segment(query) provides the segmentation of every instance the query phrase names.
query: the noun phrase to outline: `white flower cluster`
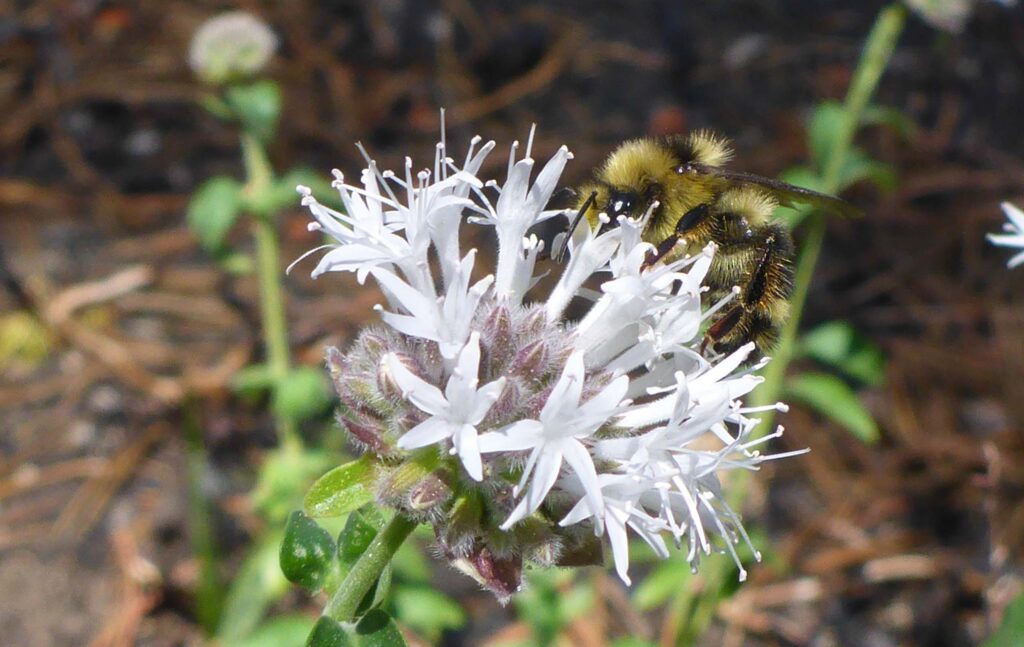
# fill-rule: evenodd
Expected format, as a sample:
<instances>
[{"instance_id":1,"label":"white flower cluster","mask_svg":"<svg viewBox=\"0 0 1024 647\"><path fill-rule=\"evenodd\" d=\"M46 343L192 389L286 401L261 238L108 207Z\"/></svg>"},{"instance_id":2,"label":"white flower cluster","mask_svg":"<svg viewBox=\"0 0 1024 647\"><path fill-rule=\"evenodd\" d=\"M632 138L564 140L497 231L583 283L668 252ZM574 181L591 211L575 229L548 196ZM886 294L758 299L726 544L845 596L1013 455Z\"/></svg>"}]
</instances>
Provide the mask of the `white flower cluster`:
<instances>
[{"instance_id":1,"label":"white flower cluster","mask_svg":"<svg viewBox=\"0 0 1024 647\"><path fill-rule=\"evenodd\" d=\"M277 48L278 42L274 32L259 18L245 11L230 11L218 15L207 20L197 29L190 44L189 63L194 72L206 82L212 84L220 84L239 78L245 78L255 75L267 64Z\"/></svg>"},{"instance_id":2,"label":"white flower cluster","mask_svg":"<svg viewBox=\"0 0 1024 647\"><path fill-rule=\"evenodd\" d=\"M1001 206L1008 220L1003 226L1005 234L988 234L987 238L994 245L1018 248L1024 250L1024 213L1021 209L1008 202L1003 202ZM1024 251L1013 255L1007 264L1010 269L1024 263Z\"/></svg>"},{"instance_id":3,"label":"white flower cluster","mask_svg":"<svg viewBox=\"0 0 1024 647\"><path fill-rule=\"evenodd\" d=\"M642 538L662 557L668 556L667 536L684 549L692 566L713 549L727 549L744 575L734 545L749 541L738 518L725 499L718 476L727 469L755 469L768 458L756 449L774 434L755 440L751 433L758 421L739 400L761 381L745 363L753 344L710 361L697 352L703 323L722 303L701 311L702 281L713 259L713 245L697 256L650 267L645 262L653 247L640 239L643 223L623 217L595 232L584 222L568 240L569 258L550 293L526 299L539 280L535 267L544 244L529 232L536 224L563 212L545 209L571 153L563 145L540 170L531 184L533 131L522 158L518 142L511 146L505 183L483 182L476 175L495 145L475 137L461 166L449 157L443 135L431 168L415 174L408 158L402 175L380 170L369 160L359 185L346 184L340 171L334 175L346 212L332 211L299 186L317 228L337 241L309 253L327 249L312 276L334 271L354 272L360 283L372 275L387 299L387 307L377 306L385 323L405 339L436 345L434 366L409 361L401 352L387 352L380 362L404 399L416 408L419 422L402 429L396 446L404 451L438 444L456 457L472 482L486 483L494 463L512 470L511 509L500 527L506 531L535 513L555 494L571 502L557 524L563 527L589 520L598 535L608 534L618 575L628 584L627 527ZM497 351L481 349L481 321L495 319L499 309L511 323L543 319L540 329L555 342L557 368L534 408L517 419L498 413L515 380L487 369ZM478 253L460 250L460 230L465 222L494 227L498 243L496 271L473 281ZM566 309L577 296L594 301L580 321L567 321ZM584 285L596 273L604 277L597 292ZM512 349L527 358L536 349Z\"/></svg>"}]
</instances>

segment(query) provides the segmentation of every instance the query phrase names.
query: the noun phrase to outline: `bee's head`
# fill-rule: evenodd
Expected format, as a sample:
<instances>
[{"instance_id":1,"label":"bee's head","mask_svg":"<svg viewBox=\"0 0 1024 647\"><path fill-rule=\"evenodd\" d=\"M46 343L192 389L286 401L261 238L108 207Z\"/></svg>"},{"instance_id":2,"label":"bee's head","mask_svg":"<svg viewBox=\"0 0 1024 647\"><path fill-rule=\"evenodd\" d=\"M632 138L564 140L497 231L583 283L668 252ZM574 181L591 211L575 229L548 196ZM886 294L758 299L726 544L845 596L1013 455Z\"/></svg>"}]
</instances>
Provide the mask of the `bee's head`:
<instances>
[{"instance_id":1,"label":"bee's head","mask_svg":"<svg viewBox=\"0 0 1024 647\"><path fill-rule=\"evenodd\" d=\"M614 223L619 216L635 217L634 211L641 201L640 197L637 192L630 189L613 189L609 193L606 205L603 210Z\"/></svg>"},{"instance_id":2,"label":"bee's head","mask_svg":"<svg viewBox=\"0 0 1024 647\"><path fill-rule=\"evenodd\" d=\"M618 218L622 216L637 219L644 216L655 200L659 200L662 190L660 183L647 181L638 187L610 187L602 211L607 214L612 223L616 223Z\"/></svg>"}]
</instances>

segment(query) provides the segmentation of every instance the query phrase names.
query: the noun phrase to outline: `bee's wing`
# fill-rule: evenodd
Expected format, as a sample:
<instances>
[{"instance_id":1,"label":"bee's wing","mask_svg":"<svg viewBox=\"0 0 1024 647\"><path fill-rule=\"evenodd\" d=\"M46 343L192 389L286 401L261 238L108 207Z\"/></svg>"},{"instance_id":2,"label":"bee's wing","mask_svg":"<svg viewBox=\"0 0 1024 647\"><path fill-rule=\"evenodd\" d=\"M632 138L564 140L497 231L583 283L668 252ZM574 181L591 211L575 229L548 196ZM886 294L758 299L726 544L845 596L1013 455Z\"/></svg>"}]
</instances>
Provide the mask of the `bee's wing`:
<instances>
[{"instance_id":1,"label":"bee's wing","mask_svg":"<svg viewBox=\"0 0 1024 647\"><path fill-rule=\"evenodd\" d=\"M752 184L763 188L775 197L781 206L792 207L794 203L805 203L828 212L845 217L859 217L864 214L860 209L846 201L836 197L762 176L734 171L715 166L711 166L690 162L689 167L698 173L713 176L732 182L744 184Z\"/></svg>"}]
</instances>

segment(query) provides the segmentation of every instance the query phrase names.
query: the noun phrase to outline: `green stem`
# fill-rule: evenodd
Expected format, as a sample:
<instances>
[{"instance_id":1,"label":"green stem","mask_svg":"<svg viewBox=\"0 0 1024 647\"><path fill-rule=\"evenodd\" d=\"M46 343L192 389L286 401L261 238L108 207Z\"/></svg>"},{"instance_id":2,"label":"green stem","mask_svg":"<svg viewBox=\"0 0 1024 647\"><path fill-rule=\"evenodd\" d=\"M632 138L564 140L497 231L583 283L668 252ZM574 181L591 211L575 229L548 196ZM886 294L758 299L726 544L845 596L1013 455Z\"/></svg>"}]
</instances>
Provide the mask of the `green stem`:
<instances>
[{"instance_id":1,"label":"green stem","mask_svg":"<svg viewBox=\"0 0 1024 647\"><path fill-rule=\"evenodd\" d=\"M278 241L271 214L255 213L253 217L262 326L268 365L275 385L286 379L290 366L290 355ZM243 132L242 139L243 157L247 174L247 181L244 191L249 197L264 195L273 181L273 173L265 150L257 138ZM277 422L279 441L283 449L298 450L302 445L294 420L279 416Z\"/></svg>"},{"instance_id":2,"label":"green stem","mask_svg":"<svg viewBox=\"0 0 1024 647\"><path fill-rule=\"evenodd\" d=\"M846 162L861 117L893 53L906 17L906 9L900 4L892 4L880 13L869 35L844 103L843 118L824 167L822 189L825 193L835 193L840 189L841 171ZM808 218L805 229L805 237L797 263L794 280L794 292L790 301L791 315L781 334L780 341L764 374L765 382L752 394L751 403L755 407L774 403L781 397L786 370L794 354L799 326L814 272L821 251L826 229L826 218L821 213L813 213ZM774 414L766 411L759 426L761 434L772 429Z\"/></svg>"},{"instance_id":3,"label":"green stem","mask_svg":"<svg viewBox=\"0 0 1024 647\"><path fill-rule=\"evenodd\" d=\"M418 524L397 513L379 532L349 572L325 608L323 614L340 622L352 622L360 604L390 562L401 545Z\"/></svg>"},{"instance_id":4,"label":"green stem","mask_svg":"<svg viewBox=\"0 0 1024 647\"><path fill-rule=\"evenodd\" d=\"M212 521L212 507L202 485L208 468L208 458L198 414L198 406L194 400L188 398L183 406L183 428L186 451L188 522L191 547L199 566L199 575L195 597L195 612L200 624L208 634L212 634L217 626L223 606L224 596L217 570L218 560L218 549Z\"/></svg>"}]
</instances>

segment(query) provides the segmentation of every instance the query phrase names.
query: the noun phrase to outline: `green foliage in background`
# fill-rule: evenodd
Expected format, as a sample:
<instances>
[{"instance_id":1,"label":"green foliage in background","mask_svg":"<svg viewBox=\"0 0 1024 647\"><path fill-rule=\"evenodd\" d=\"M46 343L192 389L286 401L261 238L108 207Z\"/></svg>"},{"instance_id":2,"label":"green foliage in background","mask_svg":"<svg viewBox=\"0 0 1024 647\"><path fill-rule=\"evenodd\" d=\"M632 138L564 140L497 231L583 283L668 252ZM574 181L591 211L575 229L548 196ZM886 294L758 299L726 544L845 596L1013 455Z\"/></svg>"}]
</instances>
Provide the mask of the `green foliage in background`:
<instances>
[{"instance_id":1,"label":"green foliage in background","mask_svg":"<svg viewBox=\"0 0 1024 647\"><path fill-rule=\"evenodd\" d=\"M1005 610L1001 625L983 644L983 647L1018 647L1024 637L1024 593L1020 593Z\"/></svg>"}]
</instances>

